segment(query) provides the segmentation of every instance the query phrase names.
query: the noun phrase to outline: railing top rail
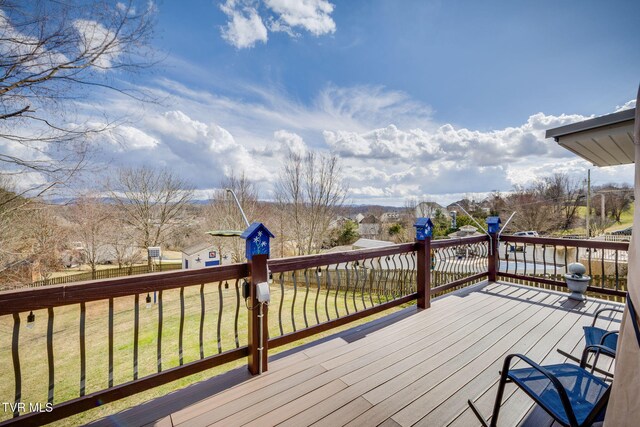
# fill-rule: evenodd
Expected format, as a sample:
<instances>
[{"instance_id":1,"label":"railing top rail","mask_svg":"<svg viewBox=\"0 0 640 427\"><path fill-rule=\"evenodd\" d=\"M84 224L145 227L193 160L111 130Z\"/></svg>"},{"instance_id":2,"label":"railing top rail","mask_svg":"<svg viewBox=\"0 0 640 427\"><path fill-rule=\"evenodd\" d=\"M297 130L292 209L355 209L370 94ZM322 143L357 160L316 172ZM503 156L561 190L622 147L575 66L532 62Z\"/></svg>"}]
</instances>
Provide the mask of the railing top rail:
<instances>
[{"instance_id":1,"label":"railing top rail","mask_svg":"<svg viewBox=\"0 0 640 427\"><path fill-rule=\"evenodd\" d=\"M60 285L55 285L37 288L19 289L0 292L0 315L8 314L110 298L119 297L200 284L241 278L249 275L249 267L247 263L210 267L196 270L155 273L109 279L104 279Z\"/></svg>"},{"instance_id":2,"label":"railing top rail","mask_svg":"<svg viewBox=\"0 0 640 427\"><path fill-rule=\"evenodd\" d=\"M376 248L312 255L275 259L268 261L269 268L272 273L284 272L328 265L338 264L369 258L388 256L414 251L417 243L413 242Z\"/></svg>"},{"instance_id":3,"label":"railing top rail","mask_svg":"<svg viewBox=\"0 0 640 427\"><path fill-rule=\"evenodd\" d=\"M451 238L439 240L432 240L431 244L431 248L442 248L461 245L477 243L481 242L488 241L488 235L482 235L480 236L469 237L457 238Z\"/></svg>"},{"instance_id":4,"label":"railing top rail","mask_svg":"<svg viewBox=\"0 0 640 427\"><path fill-rule=\"evenodd\" d=\"M268 264L271 272L276 273L303 269L328 265L339 264L363 259L395 255L415 251L416 249L416 243L412 242L375 248L314 255L309 255L276 259L269 260ZM431 248L441 248L466 244L471 244L489 240L486 235L479 236L453 239L433 240L431 244Z\"/></svg>"},{"instance_id":5,"label":"railing top rail","mask_svg":"<svg viewBox=\"0 0 640 427\"><path fill-rule=\"evenodd\" d=\"M516 236L508 235L501 235L501 242L528 243L562 246L586 248L601 249L620 250L627 251L629 248L629 242L615 242L609 241L569 239L557 238L535 237Z\"/></svg>"}]
</instances>

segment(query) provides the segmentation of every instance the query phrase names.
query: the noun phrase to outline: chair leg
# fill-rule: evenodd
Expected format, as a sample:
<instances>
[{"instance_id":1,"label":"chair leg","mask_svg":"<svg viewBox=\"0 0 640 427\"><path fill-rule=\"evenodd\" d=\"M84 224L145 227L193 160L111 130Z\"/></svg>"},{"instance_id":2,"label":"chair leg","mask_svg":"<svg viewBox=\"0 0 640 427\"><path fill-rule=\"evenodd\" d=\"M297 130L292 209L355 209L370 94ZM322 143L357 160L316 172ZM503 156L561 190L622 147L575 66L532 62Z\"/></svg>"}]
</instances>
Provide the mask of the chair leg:
<instances>
[{"instance_id":1,"label":"chair leg","mask_svg":"<svg viewBox=\"0 0 640 427\"><path fill-rule=\"evenodd\" d=\"M492 416L490 423L490 427L497 427L497 421L506 384L509 381L507 376L509 369L507 362L506 362L501 374L499 385L497 392L493 411Z\"/></svg>"},{"instance_id":2,"label":"chair leg","mask_svg":"<svg viewBox=\"0 0 640 427\"><path fill-rule=\"evenodd\" d=\"M489 427L486 421L473 402L469 399L468 404L472 411L476 416L483 427Z\"/></svg>"},{"instance_id":3,"label":"chair leg","mask_svg":"<svg viewBox=\"0 0 640 427\"><path fill-rule=\"evenodd\" d=\"M586 347L583 351L579 366L584 369L588 366L587 361L588 361L589 351L588 352ZM593 366L595 366L595 364L590 365Z\"/></svg>"},{"instance_id":4,"label":"chair leg","mask_svg":"<svg viewBox=\"0 0 640 427\"><path fill-rule=\"evenodd\" d=\"M599 348L596 352L594 359L592 363L591 373L593 374L600 356L600 352Z\"/></svg>"}]
</instances>

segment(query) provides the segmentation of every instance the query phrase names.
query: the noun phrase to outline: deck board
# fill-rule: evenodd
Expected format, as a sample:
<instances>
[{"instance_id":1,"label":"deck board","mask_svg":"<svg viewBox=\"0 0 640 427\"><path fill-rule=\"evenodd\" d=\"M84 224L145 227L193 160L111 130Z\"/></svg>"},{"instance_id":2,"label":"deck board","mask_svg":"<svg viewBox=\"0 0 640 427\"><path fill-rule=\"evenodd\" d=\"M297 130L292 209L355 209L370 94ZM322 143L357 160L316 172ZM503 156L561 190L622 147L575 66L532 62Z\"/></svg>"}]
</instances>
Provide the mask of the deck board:
<instances>
[{"instance_id":1,"label":"deck board","mask_svg":"<svg viewBox=\"0 0 640 427\"><path fill-rule=\"evenodd\" d=\"M417 425L447 425L463 411L467 409L467 399L482 394L486 391L486 386L496 380L498 372L501 368L505 355L511 353L525 353L532 357L537 357L533 354L534 348L542 348L538 343L545 341L550 336L549 331L554 327L554 334L564 334L572 325L565 320L569 312L556 310L536 324L537 318L530 319L534 326L531 331L498 354L494 354L489 360L490 364L483 367L473 366L477 369L475 377L473 374L462 377L462 382L446 381L447 389L440 391L442 398L432 397L433 405L438 405L429 411L422 411L423 416Z\"/></svg>"},{"instance_id":2,"label":"deck board","mask_svg":"<svg viewBox=\"0 0 640 427\"><path fill-rule=\"evenodd\" d=\"M486 417L490 415L504 355L515 352L525 353L534 360L549 364L564 361L556 347L578 355L583 347L582 326L590 324L594 311L606 306L620 306L603 300L589 300L585 305L568 302L565 294L525 286L499 283L484 284L433 300L431 309L423 310L409 308L384 318L272 358L267 373L247 380L198 402L188 402L188 394L174 393L175 399L185 399L182 408L170 414L157 413L161 425L206 426L210 425L299 426L379 425L390 426L462 426L479 424L465 402L472 398ZM531 399L508 385L498 425L530 425L549 422L544 411L534 407ZM616 327L617 318L604 323L609 327ZM135 407L128 416L120 419L134 419Z\"/></svg>"},{"instance_id":3,"label":"deck board","mask_svg":"<svg viewBox=\"0 0 640 427\"><path fill-rule=\"evenodd\" d=\"M393 415L397 413L444 381L457 373L466 366L470 366L472 372L475 368L475 360L484 354L495 346L509 345L511 341L520 335L527 332L527 320L538 313L543 308L529 303L522 310L517 303L510 303L506 312L492 321L486 323L477 330L477 334L471 335L448 348L447 357L440 360L427 360L419 365L414 369L409 370L371 392L363 396L376 405L364 414L352 421L351 425L376 425ZM410 419L404 419L399 415L400 420L394 415L394 420L402 425L411 425ZM537 294L531 297L536 298Z\"/></svg>"}]
</instances>

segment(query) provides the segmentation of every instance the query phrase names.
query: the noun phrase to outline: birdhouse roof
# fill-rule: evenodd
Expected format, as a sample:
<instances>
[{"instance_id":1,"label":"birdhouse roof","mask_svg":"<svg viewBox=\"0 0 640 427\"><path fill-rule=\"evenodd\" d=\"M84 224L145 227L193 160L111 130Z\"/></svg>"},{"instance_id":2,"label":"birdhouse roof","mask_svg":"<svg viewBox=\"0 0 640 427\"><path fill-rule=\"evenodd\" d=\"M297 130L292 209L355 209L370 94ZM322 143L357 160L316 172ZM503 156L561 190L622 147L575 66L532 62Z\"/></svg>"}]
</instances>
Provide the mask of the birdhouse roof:
<instances>
[{"instance_id":1,"label":"birdhouse roof","mask_svg":"<svg viewBox=\"0 0 640 427\"><path fill-rule=\"evenodd\" d=\"M253 222L240 236L241 238L246 239L250 239L254 236L260 231L267 234L269 237L274 238L275 236L268 230L264 224L257 222Z\"/></svg>"},{"instance_id":2,"label":"birdhouse roof","mask_svg":"<svg viewBox=\"0 0 640 427\"><path fill-rule=\"evenodd\" d=\"M498 224L501 222L499 217L497 216L490 216L492 217L487 217L486 222L488 224Z\"/></svg>"},{"instance_id":3,"label":"birdhouse roof","mask_svg":"<svg viewBox=\"0 0 640 427\"><path fill-rule=\"evenodd\" d=\"M417 218L414 227L422 227L433 226L433 224L430 218Z\"/></svg>"}]
</instances>

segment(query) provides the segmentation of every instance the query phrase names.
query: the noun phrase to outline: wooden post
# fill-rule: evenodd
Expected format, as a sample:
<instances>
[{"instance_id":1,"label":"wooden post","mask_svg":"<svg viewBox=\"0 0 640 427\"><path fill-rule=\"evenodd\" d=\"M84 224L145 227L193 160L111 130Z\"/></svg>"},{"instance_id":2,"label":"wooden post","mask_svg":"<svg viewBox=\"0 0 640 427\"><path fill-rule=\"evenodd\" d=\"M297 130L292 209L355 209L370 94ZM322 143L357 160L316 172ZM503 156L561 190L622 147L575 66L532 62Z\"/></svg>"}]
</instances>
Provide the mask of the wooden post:
<instances>
[{"instance_id":1,"label":"wooden post","mask_svg":"<svg viewBox=\"0 0 640 427\"><path fill-rule=\"evenodd\" d=\"M416 229L416 234L415 238L417 250L417 273L416 278L417 282L418 298L417 304L420 309L430 308L431 276L431 238L433 230L433 224L430 218L417 218L414 226Z\"/></svg>"},{"instance_id":2,"label":"wooden post","mask_svg":"<svg viewBox=\"0 0 640 427\"><path fill-rule=\"evenodd\" d=\"M261 304L258 302L256 288L258 283L264 282L268 282L267 260L269 255L253 255L252 259L249 261L251 278L250 281L250 294L248 300L248 306L250 307L248 319L248 347L249 351L248 360L248 369L253 375L267 371L268 345L268 307L266 304L262 305L262 317L260 317L260 310ZM260 325L262 322L262 341L260 338ZM262 348L262 357L260 357L260 348Z\"/></svg>"},{"instance_id":3,"label":"wooden post","mask_svg":"<svg viewBox=\"0 0 640 427\"><path fill-rule=\"evenodd\" d=\"M247 304L249 309L248 316L248 369L253 374L260 374L267 371L268 345L268 307L266 303L260 303L257 298L257 287L259 283L268 282L268 269L267 262L270 251L270 238L275 237L262 223L254 222L239 236L246 240L246 256L249 262L250 274L249 293Z\"/></svg>"},{"instance_id":4,"label":"wooden post","mask_svg":"<svg viewBox=\"0 0 640 427\"><path fill-rule=\"evenodd\" d=\"M489 282L493 282L497 281L498 261L498 233L497 232L493 233L490 233L489 249L488 264L488 278Z\"/></svg>"},{"instance_id":5,"label":"wooden post","mask_svg":"<svg viewBox=\"0 0 640 427\"><path fill-rule=\"evenodd\" d=\"M498 249L498 235L500 231L500 225L501 221L498 216L491 216L486 219L489 237L488 276L489 282L497 282L497 272L499 267L498 262L499 262Z\"/></svg>"},{"instance_id":6,"label":"wooden post","mask_svg":"<svg viewBox=\"0 0 640 427\"><path fill-rule=\"evenodd\" d=\"M425 309L430 307L431 291L431 235L422 240L416 240L417 252L417 284L418 298L417 302L418 308Z\"/></svg>"}]
</instances>

